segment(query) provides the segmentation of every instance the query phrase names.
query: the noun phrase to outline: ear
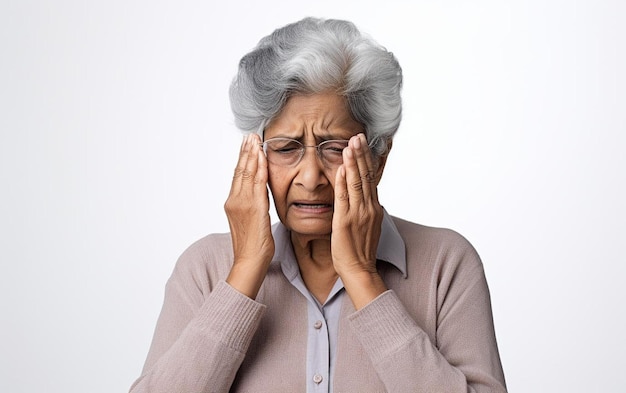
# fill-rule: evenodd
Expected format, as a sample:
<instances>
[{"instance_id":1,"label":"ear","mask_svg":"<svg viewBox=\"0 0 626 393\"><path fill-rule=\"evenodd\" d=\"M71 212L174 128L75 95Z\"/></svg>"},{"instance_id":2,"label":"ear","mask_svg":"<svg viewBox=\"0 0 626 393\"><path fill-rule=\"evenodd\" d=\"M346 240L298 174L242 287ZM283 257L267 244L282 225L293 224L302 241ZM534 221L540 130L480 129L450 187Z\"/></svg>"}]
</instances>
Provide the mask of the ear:
<instances>
[{"instance_id":1,"label":"ear","mask_svg":"<svg viewBox=\"0 0 626 393\"><path fill-rule=\"evenodd\" d=\"M376 175L375 173L376 179L376 186L380 183L387 159L392 147L392 141L390 138L387 142L387 148L386 152L382 155L374 158L377 162Z\"/></svg>"}]
</instances>

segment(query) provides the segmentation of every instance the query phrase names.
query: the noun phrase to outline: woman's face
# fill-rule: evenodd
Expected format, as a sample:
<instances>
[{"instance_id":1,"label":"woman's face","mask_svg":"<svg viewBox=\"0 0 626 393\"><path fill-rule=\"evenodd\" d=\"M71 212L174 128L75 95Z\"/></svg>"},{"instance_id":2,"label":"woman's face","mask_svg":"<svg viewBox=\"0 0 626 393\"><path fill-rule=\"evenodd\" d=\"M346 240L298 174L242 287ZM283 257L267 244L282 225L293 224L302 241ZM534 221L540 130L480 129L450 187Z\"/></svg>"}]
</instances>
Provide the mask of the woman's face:
<instances>
[{"instance_id":1,"label":"woman's face","mask_svg":"<svg viewBox=\"0 0 626 393\"><path fill-rule=\"evenodd\" d=\"M336 168L327 168L319 159L315 148L306 148L301 161L294 166L284 167L269 163L269 185L272 192L276 209L281 222L295 234L313 238L327 238L331 231L333 209ZM346 140L362 131L364 127L352 118L343 97L333 94L316 94L314 95L296 95L289 98L281 113L270 122L264 133L264 140L278 137L291 138L299 141L306 146L314 146L326 140Z\"/></svg>"}]
</instances>

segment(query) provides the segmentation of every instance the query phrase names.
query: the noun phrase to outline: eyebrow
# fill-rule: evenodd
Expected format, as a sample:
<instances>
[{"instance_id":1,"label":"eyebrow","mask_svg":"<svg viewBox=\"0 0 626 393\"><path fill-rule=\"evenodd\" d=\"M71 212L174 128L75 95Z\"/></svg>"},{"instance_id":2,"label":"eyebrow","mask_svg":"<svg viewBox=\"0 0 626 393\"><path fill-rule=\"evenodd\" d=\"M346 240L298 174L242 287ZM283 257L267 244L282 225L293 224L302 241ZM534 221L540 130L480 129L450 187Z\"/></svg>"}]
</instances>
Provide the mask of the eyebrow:
<instances>
[{"instance_id":1,"label":"eyebrow","mask_svg":"<svg viewBox=\"0 0 626 393\"><path fill-rule=\"evenodd\" d=\"M339 140L349 140L352 135L350 137L346 138L330 132L319 134L314 134L316 141ZM290 133L281 133L276 135L268 139L277 138L285 138L297 140L302 142L304 138L304 133L297 131L298 135L292 135L297 132L293 132L290 136Z\"/></svg>"}]
</instances>

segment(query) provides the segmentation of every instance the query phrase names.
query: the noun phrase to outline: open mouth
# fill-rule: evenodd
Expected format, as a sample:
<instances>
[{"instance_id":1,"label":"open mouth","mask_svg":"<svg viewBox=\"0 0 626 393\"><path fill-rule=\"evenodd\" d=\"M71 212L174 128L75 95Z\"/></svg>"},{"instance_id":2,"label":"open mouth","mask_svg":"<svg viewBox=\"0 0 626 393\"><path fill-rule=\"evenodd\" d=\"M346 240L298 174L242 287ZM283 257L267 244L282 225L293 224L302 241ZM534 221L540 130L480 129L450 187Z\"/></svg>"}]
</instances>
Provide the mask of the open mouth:
<instances>
[{"instance_id":1,"label":"open mouth","mask_svg":"<svg viewBox=\"0 0 626 393\"><path fill-rule=\"evenodd\" d=\"M327 209L332 208L332 204L316 203L295 202L294 201L293 205L298 208L303 209L309 209L313 210L320 209Z\"/></svg>"}]
</instances>

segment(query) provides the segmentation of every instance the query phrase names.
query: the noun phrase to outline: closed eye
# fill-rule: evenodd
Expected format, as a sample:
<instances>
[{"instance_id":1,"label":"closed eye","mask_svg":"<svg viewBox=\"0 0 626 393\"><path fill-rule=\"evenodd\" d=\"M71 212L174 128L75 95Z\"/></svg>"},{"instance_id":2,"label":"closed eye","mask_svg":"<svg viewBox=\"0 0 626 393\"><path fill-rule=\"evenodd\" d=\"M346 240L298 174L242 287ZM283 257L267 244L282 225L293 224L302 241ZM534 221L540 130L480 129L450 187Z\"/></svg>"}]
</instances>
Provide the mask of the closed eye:
<instances>
[{"instance_id":1,"label":"closed eye","mask_svg":"<svg viewBox=\"0 0 626 393\"><path fill-rule=\"evenodd\" d=\"M266 142L269 149L274 152L281 154L293 154L298 152L302 149L302 145L298 142L293 140L279 139L271 140Z\"/></svg>"},{"instance_id":2,"label":"closed eye","mask_svg":"<svg viewBox=\"0 0 626 393\"><path fill-rule=\"evenodd\" d=\"M347 147L347 141L328 141L323 143L322 150L327 153L332 154L342 154L343 150Z\"/></svg>"},{"instance_id":3,"label":"closed eye","mask_svg":"<svg viewBox=\"0 0 626 393\"><path fill-rule=\"evenodd\" d=\"M275 152L283 154L287 154L296 152L300 150L299 148L291 147L282 147L284 148L275 149L271 149Z\"/></svg>"}]
</instances>

